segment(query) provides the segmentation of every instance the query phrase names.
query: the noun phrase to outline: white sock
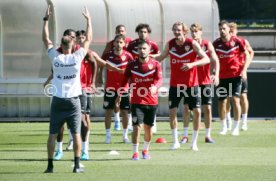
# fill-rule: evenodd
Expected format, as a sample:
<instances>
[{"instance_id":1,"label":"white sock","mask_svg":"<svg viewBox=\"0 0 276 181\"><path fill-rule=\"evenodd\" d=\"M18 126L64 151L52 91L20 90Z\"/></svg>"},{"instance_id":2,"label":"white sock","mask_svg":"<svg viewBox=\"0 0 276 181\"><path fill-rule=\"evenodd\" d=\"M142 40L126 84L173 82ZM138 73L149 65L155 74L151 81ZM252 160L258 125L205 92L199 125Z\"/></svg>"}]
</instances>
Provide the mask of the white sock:
<instances>
[{"instance_id":1,"label":"white sock","mask_svg":"<svg viewBox=\"0 0 276 181\"><path fill-rule=\"evenodd\" d=\"M170 130L172 131L173 141L174 143L178 143L179 142L178 139L178 132L177 128Z\"/></svg>"},{"instance_id":2,"label":"white sock","mask_svg":"<svg viewBox=\"0 0 276 181\"><path fill-rule=\"evenodd\" d=\"M72 134L70 129L68 129L69 139L72 140L73 140Z\"/></svg>"},{"instance_id":3,"label":"white sock","mask_svg":"<svg viewBox=\"0 0 276 181\"><path fill-rule=\"evenodd\" d=\"M211 136L210 132L211 134L211 129L210 128L206 128L205 132L206 131L205 137L206 137L210 138Z\"/></svg>"},{"instance_id":4,"label":"white sock","mask_svg":"<svg viewBox=\"0 0 276 181\"><path fill-rule=\"evenodd\" d=\"M156 116L155 114L154 121L154 125L155 129L157 129Z\"/></svg>"},{"instance_id":5,"label":"white sock","mask_svg":"<svg viewBox=\"0 0 276 181\"><path fill-rule=\"evenodd\" d=\"M221 121L222 129L227 129L226 119L222 120Z\"/></svg>"},{"instance_id":6,"label":"white sock","mask_svg":"<svg viewBox=\"0 0 276 181\"><path fill-rule=\"evenodd\" d=\"M120 112L115 113L114 111L114 119L116 122L120 122Z\"/></svg>"},{"instance_id":7,"label":"white sock","mask_svg":"<svg viewBox=\"0 0 276 181\"><path fill-rule=\"evenodd\" d=\"M195 145L197 145L198 133L199 132L195 130L193 131L192 140L192 146Z\"/></svg>"},{"instance_id":8,"label":"white sock","mask_svg":"<svg viewBox=\"0 0 276 181\"><path fill-rule=\"evenodd\" d=\"M184 130L183 135L184 137L188 137L188 127L184 127L183 130Z\"/></svg>"},{"instance_id":9,"label":"white sock","mask_svg":"<svg viewBox=\"0 0 276 181\"><path fill-rule=\"evenodd\" d=\"M106 135L107 137L111 137L111 133L110 129L106 129Z\"/></svg>"},{"instance_id":10,"label":"white sock","mask_svg":"<svg viewBox=\"0 0 276 181\"><path fill-rule=\"evenodd\" d=\"M139 144L138 142L138 144L134 144L132 145L133 147L133 153L140 152L138 150Z\"/></svg>"},{"instance_id":11,"label":"white sock","mask_svg":"<svg viewBox=\"0 0 276 181\"><path fill-rule=\"evenodd\" d=\"M57 151L63 152L63 147L62 149L63 142L57 142Z\"/></svg>"},{"instance_id":12,"label":"white sock","mask_svg":"<svg viewBox=\"0 0 276 181\"><path fill-rule=\"evenodd\" d=\"M150 142L148 142L144 141L143 150L149 150Z\"/></svg>"},{"instance_id":13,"label":"white sock","mask_svg":"<svg viewBox=\"0 0 276 181\"><path fill-rule=\"evenodd\" d=\"M132 115L130 114L128 114L128 125L131 126L132 126Z\"/></svg>"},{"instance_id":14,"label":"white sock","mask_svg":"<svg viewBox=\"0 0 276 181\"><path fill-rule=\"evenodd\" d=\"M236 121L235 119L234 124L234 129L238 129L239 127L239 121Z\"/></svg>"},{"instance_id":15,"label":"white sock","mask_svg":"<svg viewBox=\"0 0 276 181\"><path fill-rule=\"evenodd\" d=\"M127 137L128 131L128 129L123 129L123 137L125 140L128 136Z\"/></svg>"},{"instance_id":16,"label":"white sock","mask_svg":"<svg viewBox=\"0 0 276 181\"><path fill-rule=\"evenodd\" d=\"M231 112L227 112L226 115L226 117L227 121L231 121Z\"/></svg>"},{"instance_id":17,"label":"white sock","mask_svg":"<svg viewBox=\"0 0 276 181\"><path fill-rule=\"evenodd\" d=\"M242 114L242 123L247 123L247 114Z\"/></svg>"},{"instance_id":18,"label":"white sock","mask_svg":"<svg viewBox=\"0 0 276 181\"><path fill-rule=\"evenodd\" d=\"M86 142L82 142L82 151L86 153L88 153L88 141L84 141Z\"/></svg>"}]
</instances>

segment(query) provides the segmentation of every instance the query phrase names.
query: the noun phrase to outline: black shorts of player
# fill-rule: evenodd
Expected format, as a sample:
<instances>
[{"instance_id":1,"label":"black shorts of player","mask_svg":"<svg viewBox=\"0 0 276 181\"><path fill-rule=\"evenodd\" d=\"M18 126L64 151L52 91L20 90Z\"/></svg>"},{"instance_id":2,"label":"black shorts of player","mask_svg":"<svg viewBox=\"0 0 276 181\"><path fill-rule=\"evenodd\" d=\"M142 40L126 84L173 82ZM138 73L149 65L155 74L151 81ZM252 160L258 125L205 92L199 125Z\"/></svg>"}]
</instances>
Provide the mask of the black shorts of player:
<instances>
[{"instance_id":1,"label":"black shorts of player","mask_svg":"<svg viewBox=\"0 0 276 181\"><path fill-rule=\"evenodd\" d=\"M201 101L201 105L212 105L212 88L210 84L206 85L200 85Z\"/></svg>"},{"instance_id":2,"label":"black shorts of player","mask_svg":"<svg viewBox=\"0 0 276 181\"><path fill-rule=\"evenodd\" d=\"M241 77L236 77L232 78L220 79L220 82L216 90L216 93L219 100L223 100L227 98L228 97L238 96L239 98L241 91Z\"/></svg>"},{"instance_id":3,"label":"black shorts of player","mask_svg":"<svg viewBox=\"0 0 276 181\"><path fill-rule=\"evenodd\" d=\"M154 121L156 114L158 105L146 105L136 104L132 104L131 106L132 122L133 126L141 124L145 124L150 126L154 126Z\"/></svg>"},{"instance_id":4,"label":"black shorts of player","mask_svg":"<svg viewBox=\"0 0 276 181\"><path fill-rule=\"evenodd\" d=\"M92 94L87 92L84 88L82 91L82 95L79 96L81 105L81 112L84 114L89 114L92 107Z\"/></svg>"},{"instance_id":5,"label":"black shorts of player","mask_svg":"<svg viewBox=\"0 0 276 181\"><path fill-rule=\"evenodd\" d=\"M242 80L241 93L248 93L248 83L247 78L246 80Z\"/></svg>"},{"instance_id":6,"label":"black shorts of player","mask_svg":"<svg viewBox=\"0 0 276 181\"><path fill-rule=\"evenodd\" d=\"M195 108L200 108L200 100L199 87L197 86L188 88L184 87L170 87L169 92L169 107L170 109L178 107L179 104L182 98L184 98L183 104L188 104L190 110L192 110Z\"/></svg>"},{"instance_id":7,"label":"black shorts of player","mask_svg":"<svg viewBox=\"0 0 276 181\"><path fill-rule=\"evenodd\" d=\"M70 129L71 133L76 134L76 133L80 133L81 123L81 109L79 97L67 98L62 98L56 97L54 96L51 103L50 124L50 134L58 134L61 128L66 121L68 123L67 124Z\"/></svg>"},{"instance_id":8,"label":"black shorts of player","mask_svg":"<svg viewBox=\"0 0 276 181\"><path fill-rule=\"evenodd\" d=\"M115 101L118 95L116 91L112 91L108 90L109 91L105 91L104 97L103 108L106 109L114 109L115 105ZM123 93L121 97L120 108L120 109L129 110L130 110L129 93Z\"/></svg>"}]
</instances>

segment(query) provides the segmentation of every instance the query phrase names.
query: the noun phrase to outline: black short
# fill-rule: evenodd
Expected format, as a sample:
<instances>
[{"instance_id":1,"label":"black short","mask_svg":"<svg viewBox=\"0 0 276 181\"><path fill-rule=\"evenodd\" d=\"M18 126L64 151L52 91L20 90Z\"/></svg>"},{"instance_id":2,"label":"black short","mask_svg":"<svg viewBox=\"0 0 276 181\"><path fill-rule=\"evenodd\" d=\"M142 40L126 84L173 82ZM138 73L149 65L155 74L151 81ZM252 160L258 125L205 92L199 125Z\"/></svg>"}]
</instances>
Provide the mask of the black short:
<instances>
[{"instance_id":1,"label":"black short","mask_svg":"<svg viewBox=\"0 0 276 181\"><path fill-rule=\"evenodd\" d=\"M81 105L81 112L84 114L89 114L92 107L92 94L87 92L85 91L87 90L82 90L82 95L79 96Z\"/></svg>"},{"instance_id":2,"label":"black short","mask_svg":"<svg viewBox=\"0 0 276 181\"><path fill-rule=\"evenodd\" d=\"M116 91L112 91L108 90L110 91L105 91L104 97L103 108L106 109L114 109L115 105L115 101L118 95ZM120 109L128 110L130 109L129 94L130 93L124 93L121 97Z\"/></svg>"},{"instance_id":3,"label":"black short","mask_svg":"<svg viewBox=\"0 0 276 181\"><path fill-rule=\"evenodd\" d=\"M241 93L248 93L248 83L247 78L246 80L242 80Z\"/></svg>"},{"instance_id":4,"label":"black short","mask_svg":"<svg viewBox=\"0 0 276 181\"><path fill-rule=\"evenodd\" d=\"M179 104L182 98L183 96L184 98L183 104L188 104L190 110L194 109L195 108L200 108L200 102L199 87L197 86L189 88L179 87L170 87L169 92L169 107L170 109L178 107Z\"/></svg>"},{"instance_id":5,"label":"black short","mask_svg":"<svg viewBox=\"0 0 276 181\"><path fill-rule=\"evenodd\" d=\"M201 101L201 105L212 105L212 87L209 83L208 85L200 85Z\"/></svg>"},{"instance_id":6,"label":"black short","mask_svg":"<svg viewBox=\"0 0 276 181\"><path fill-rule=\"evenodd\" d=\"M143 124L143 123L150 126L154 126L154 122L157 110L158 105L146 105L136 104L132 104L131 106L132 122L133 126L136 125Z\"/></svg>"},{"instance_id":7,"label":"black short","mask_svg":"<svg viewBox=\"0 0 276 181\"><path fill-rule=\"evenodd\" d=\"M227 97L238 96L239 98L241 91L241 77L236 77L232 78L220 79L220 83L217 88L216 90L216 94L217 94L219 100L223 100L227 98Z\"/></svg>"}]
</instances>

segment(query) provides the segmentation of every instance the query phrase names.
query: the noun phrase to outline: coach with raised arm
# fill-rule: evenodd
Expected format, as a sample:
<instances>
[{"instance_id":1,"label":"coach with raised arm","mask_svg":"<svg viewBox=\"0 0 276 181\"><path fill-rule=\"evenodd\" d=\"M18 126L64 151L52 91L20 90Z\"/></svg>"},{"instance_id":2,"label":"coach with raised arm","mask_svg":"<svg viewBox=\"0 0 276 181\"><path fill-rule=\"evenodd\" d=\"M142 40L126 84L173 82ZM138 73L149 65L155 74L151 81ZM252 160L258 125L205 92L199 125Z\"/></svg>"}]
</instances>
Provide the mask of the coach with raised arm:
<instances>
[{"instance_id":1,"label":"coach with raised arm","mask_svg":"<svg viewBox=\"0 0 276 181\"><path fill-rule=\"evenodd\" d=\"M53 96L51 105L50 122L50 127L48 141L47 145L48 157L48 166L44 173L53 173L53 158L55 143L56 138L59 131L65 120L66 120L69 127L73 136L74 148L74 166L73 173L79 173L84 171L80 168L79 159L80 161L81 143L80 131L81 125L81 108L80 104L79 95L81 95L80 74L81 61L82 61L87 53L90 43L92 40L92 33L91 18L86 6L83 15L87 22L87 26L86 30L87 34L85 42L82 44L80 49L72 53L73 40L71 36L63 36L61 39L61 47L63 53L59 53L54 47L52 42L49 38L49 33L48 22L51 15L51 10L49 5L46 12L44 19L43 17L44 22L43 26L42 39L46 48L48 52L48 56L51 61L53 69L53 75L52 84L56 90L56 92Z\"/></svg>"}]
</instances>

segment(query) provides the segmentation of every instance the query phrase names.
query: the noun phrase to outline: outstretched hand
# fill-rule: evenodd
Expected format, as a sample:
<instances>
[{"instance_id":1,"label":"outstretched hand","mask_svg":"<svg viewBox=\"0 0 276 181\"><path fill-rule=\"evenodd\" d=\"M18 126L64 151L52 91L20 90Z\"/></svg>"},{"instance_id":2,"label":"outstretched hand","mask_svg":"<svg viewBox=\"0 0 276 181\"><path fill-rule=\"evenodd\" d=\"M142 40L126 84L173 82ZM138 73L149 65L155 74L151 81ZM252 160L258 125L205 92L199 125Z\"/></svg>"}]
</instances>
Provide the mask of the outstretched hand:
<instances>
[{"instance_id":1,"label":"outstretched hand","mask_svg":"<svg viewBox=\"0 0 276 181\"><path fill-rule=\"evenodd\" d=\"M51 9L51 5L48 5L45 15L45 18L48 18L49 20L49 18L52 14Z\"/></svg>"},{"instance_id":2,"label":"outstretched hand","mask_svg":"<svg viewBox=\"0 0 276 181\"><path fill-rule=\"evenodd\" d=\"M90 20L91 19L90 14L86 6L85 5L84 9L83 13L82 13L84 17L88 20Z\"/></svg>"}]
</instances>

